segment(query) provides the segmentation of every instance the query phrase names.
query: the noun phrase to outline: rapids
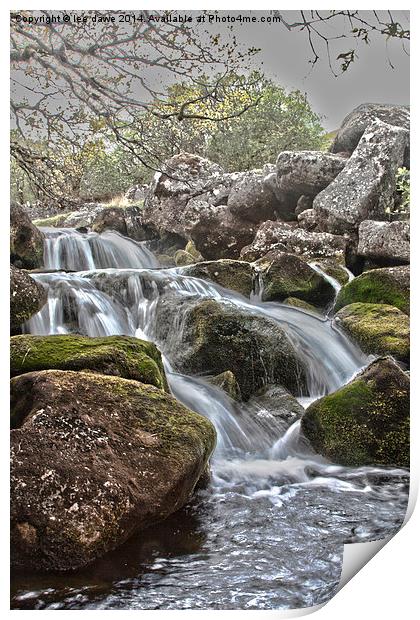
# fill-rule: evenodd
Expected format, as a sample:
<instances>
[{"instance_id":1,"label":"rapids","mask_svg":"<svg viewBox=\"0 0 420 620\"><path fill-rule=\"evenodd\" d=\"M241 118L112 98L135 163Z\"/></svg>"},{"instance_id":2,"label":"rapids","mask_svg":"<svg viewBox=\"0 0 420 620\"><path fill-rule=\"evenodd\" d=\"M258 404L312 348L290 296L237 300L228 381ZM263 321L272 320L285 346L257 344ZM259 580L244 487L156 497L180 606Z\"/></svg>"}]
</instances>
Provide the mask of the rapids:
<instances>
[{"instance_id":1,"label":"rapids","mask_svg":"<svg viewBox=\"0 0 420 620\"><path fill-rule=\"evenodd\" d=\"M299 399L304 406L318 397L331 392L350 380L370 360L327 318L277 303L262 303L258 282L251 300L206 281L183 275L183 268L161 269L147 247L112 232L83 234L69 229L46 229L45 268L60 271L32 275L48 288L48 304L23 327L32 334L79 333L92 336L124 334L155 341L162 353L170 387L175 397L190 408L210 418L217 429L218 443L212 461L212 480L209 489L201 490L189 505L159 525L133 537L125 545L84 570L65 576L18 573L14 576L12 607L20 609L285 609L310 606L327 601L333 595L340 578L343 543L373 540L396 532L404 519L407 502L408 472L375 467L349 468L334 465L313 452L300 433L300 422L281 426L255 398L248 403L236 403L203 377L178 374L174 362L183 326L182 312L175 318L170 338L159 341L156 309L162 297L169 294L193 300L205 297L274 319L283 327L306 368L307 395Z\"/></svg>"}]
</instances>

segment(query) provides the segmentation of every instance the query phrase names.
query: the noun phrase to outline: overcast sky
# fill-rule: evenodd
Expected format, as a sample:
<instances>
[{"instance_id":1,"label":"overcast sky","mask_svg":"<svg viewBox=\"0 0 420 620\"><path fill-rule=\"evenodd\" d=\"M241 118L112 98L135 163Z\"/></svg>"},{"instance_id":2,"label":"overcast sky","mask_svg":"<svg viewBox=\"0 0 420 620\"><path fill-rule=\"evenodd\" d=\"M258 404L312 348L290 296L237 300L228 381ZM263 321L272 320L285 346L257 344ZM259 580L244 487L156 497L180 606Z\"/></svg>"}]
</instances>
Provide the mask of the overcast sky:
<instances>
[{"instance_id":1,"label":"overcast sky","mask_svg":"<svg viewBox=\"0 0 420 620\"><path fill-rule=\"evenodd\" d=\"M280 84L289 88L296 88L306 93L315 111L325 116L324 125L328 130L337 129L345 115L358 105L367 102L379 102L409 105L409 57L403 50L400 41L392 40L387 44L384 35L374 36L370 45L360 42L357 49L359 57L346 73L335 77L329 68L325 54L312 71L308 62L311 57L311 53L305 32L289 31L281 24L270 25L258 23L235 28L235 33L240 41L250 45L262 48L260 55L265 73ZM355 39L346 41L342 39L336 43L335 56L342 51L347 51L355 46ZM392 15L397 21L401 21L405 28L409 28L409 11L393 11ZM289 22L300 18L298 11L282 11ZM334 26L337 34L343 23L337 22ZM393 70L387 60L387 53L394 66ZM334 29L329 32L335 34Z\"/></svg>"}]
</instances>

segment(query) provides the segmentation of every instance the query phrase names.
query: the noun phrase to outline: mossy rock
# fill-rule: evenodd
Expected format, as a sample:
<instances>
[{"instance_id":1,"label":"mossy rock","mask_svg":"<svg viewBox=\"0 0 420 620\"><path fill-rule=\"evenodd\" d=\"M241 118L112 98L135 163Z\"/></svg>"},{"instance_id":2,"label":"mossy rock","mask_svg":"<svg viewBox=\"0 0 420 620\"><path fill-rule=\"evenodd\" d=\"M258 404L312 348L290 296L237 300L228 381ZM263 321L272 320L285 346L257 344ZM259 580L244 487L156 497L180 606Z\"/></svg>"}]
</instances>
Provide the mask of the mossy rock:
<instances>
[{"instance_id":1,"label":"mossy rock","mask_svg":"<svg viewBox=\"0 0 420 620\"><path fill-rule=\"evenodd\" d=\"M186 245L185 247L185 251L191 255L195 260L195 262L204 261L203 257L200 252L199 252L195 246L194 242L191 240L189 240Z\"/></svg>"},{"instance_id":2,"label":"mossy rock","mask_svg":"<svg viewBox=\"0 0 420 620\"><path fill-rule=\"evenodd\" d=\"M249 297L253 289L254 272L252 267L249 262L227 259L222 259L218 260L201 262L185 269L182 274L211 281L226 289L238 292L246 297Z\"/></svg>"},{"instance_id":3,"label":"mossy rock","mask_svg":"<svg viewBox=\"0 0 420 620\"><path fill-rule=\"evenodd\" d=\"M335 291L331 284L304 261L295 255L273 249L255 263L256 267L261 273L263 285L263 292L262 297L263 301L282 301L289 297L297 298L319 307L325 307L333 301L335 296Z\"/></svg>"},{"instance_id":4,"label":"mossy rock","mask_svg":"<svg viewBox=\"0 0 420 620\"><path fill-rule=\"evenodd\" d=\"M11 432L11 566L21 569L62 571L77 569L88 564L124 543L137 530L142 530L157 523L181 508L190 500L200 478L206 473L209 459L215 446L216 432L211 422L202 416L189 410L170 395L155 387L119 377L83 372L49 370L21 375L11 380L11 409L16 426Z\"/></svg>"},{"instance_id":5,"label":"mossy rock","mask_svg":"<svg viewBox=\"0 0 420 620\"><path fill-rule=\"evenodd\" d=\"M47 291L41 284L32 279L28 273L11 265L10 268L10 328L12 334L18 333L22 325L41 309L47 301Z\"/></svg>"},{"instance_id":6,"label":"mossy rock","mask_svg":"<svg viewBox=\"0 0 420 620\"><path fill-rule=\"evenodd\" d=\"M10 216L10 260L17 268L35 269L43 266L44 238L43 234L31 221L25 209L17 204L11 205Z\"/></svg>"},{"instance_id":7,"label":"mossy rock","mask_svg":"<svg viewBox=\"0 0 420 620\"><path fill-rule=\"evenodd\" d=\"M242 401L241 391L238 383L235 376L232 372L228 370L213 377L208 378L207 381L212 384L224 391L228 396L234 400L238 401Z\"/></svg>"},{"instance_id":8,"label":"mossy rock","mask_svg":"<svg viewBox=\"0 0 420 620\"><path fill-rule=\"evenodd\" d=\"M222 303L217 301L182 297L172 293L161 298L157 307L156 323L158 341L170 346L176 330L176 340L173 344L173 362L177 370L190 374L218 374L230 370L236 378L244 400L268 383L283 385L293 394L306 393L306 370L285 331L275 322L261 315L249 313L232 304ZM178 329L181 320L182 330Z\"/></svg>"},{"instance_id":9,"label":"mossy rock","mask_svg":"<svg viewBox=\"0 0 420 620\"><path fill-rule=\"evenodd\" d=\"M174 257L175 265L178 266L193 265L196 261L196 259L190 254L186 251L181 249L176 251Z\"/></svg>"},{"instance_id":10,"label":"mossy rock","mask_svg":"<svg viewBox=\"0 0 420 620\"><path fill-rule=\"evenodd\" d=\"M77 371L88 370L107 375L112 375L143 382L164 390L169 391L160 353L153 343L126 336L88 337L76 335L52 335L48 336L20 335L11 338L11 375L14 376L29 372L49 369L72 370Z\"/></svg>"},{"instance_id":11,"label":"mossy rock","mask_svg":"<svg viewBox=\"0 0 420 620\"><path fill-rule=\"evenodd\" d=\"M347 466L365 466L369 465L394 466L406 468L409 466L410 441L409 428L409 378L391 358L381 358L373 363L348 384L337 391L316 401L309 406L302 419L302 431L317 452L337 463Z\"/></svg>"},{"instance_id":12,"label":"mossy rock","mask_svg":"<svg viewBox=\"0 0 420 620\"><path fill-rule=\"evenodd\" d=\"M346 306L339 311L335 318L338 323L359 345L364 352L369 354L390 355L408 364L410 352L410 324L409 317L398 309L392 306L384 304L354 303Z\"/></svg>"},{"instance_id":13,"label":"mossy rock","mask_svg":"<svg viewBox=\"0 0 420 620\"><path fill-rule=\"evenodd\" d=\"M67 218L71 213L67 212L68 213L63 213L57 214L48 218L43 219L39 219L33 220L33 224L39 227L62 227Z\"/></svg>"},{"instance_id":14,"label":"mossy rock","mask_svg":"<svg viewBox=\"0 0 420 620\"><path fill-rule=\"evenodd\" d=\"M395 307L399 309L404 313L409 314L410 293L410 266L399 266L397 267L383 268L370 270L363 273L351 281L342 288L339 293L336 300L335 307L336 312L345 306L357 302L379 304L387 304Z\"/></svg>"},{"instance_id":15,"label":"mossy rock","mask_svg":"<svg viewBox=\"0 0 420 620\"><path fill-rule=\"evenodd\" d=\"M283 304L308 311L319 315L320 314L320 310L311 304L308 303L300 299L298 299L294 297L289 297L282 301Z\"/></svg>"}]
</instances>

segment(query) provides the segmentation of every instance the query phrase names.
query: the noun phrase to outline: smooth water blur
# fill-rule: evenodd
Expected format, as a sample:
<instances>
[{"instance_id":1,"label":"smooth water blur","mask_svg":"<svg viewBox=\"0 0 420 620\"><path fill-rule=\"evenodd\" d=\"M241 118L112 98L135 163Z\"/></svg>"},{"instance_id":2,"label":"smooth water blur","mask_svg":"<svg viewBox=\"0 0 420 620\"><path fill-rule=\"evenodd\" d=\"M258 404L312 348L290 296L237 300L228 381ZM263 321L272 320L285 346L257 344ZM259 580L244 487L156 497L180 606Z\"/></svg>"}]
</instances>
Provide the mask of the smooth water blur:
<instances>
[{"instance_id":1,"label":"smooth water blur","mask_svg":"<svg viewBox=\"0 0 420 620\"><path fill-rule=\"evenodd\" d=\"M190 377L174 371L183 323L183 311L175 312L170 337L161 342L158 337L157 311L160 301L170 294L193 303L208 297L250 313L265 316L281 325L304 363L309 396L301 399L303 406L349 381L369 360L329 319L277 303L262 303L258 286L251 300L203 280L184 276L181 269L111 268L69 273L38 274L33 276L48 288L48 304L26 324L25 331L32 333L80 333L92 336L126 334L156 341L162 352L171 392L185 405L211 419L217 430L218 444L212 459L212 481L208 489L200 491L189 505L159 525L137 534L119 549L85 569L69 575L49 575L17 574L13 581L12 607L26 609L288 609L315 605L332 598L340 578L343 542L360 542L385 537L397 531L403 521L407 504L408 472L375 467L350 468L334 465L315 453L300 432L300 420L292 424L268 411L256 396L247 403L237 403L203 377Z\"/></svg>"}]
</instances>

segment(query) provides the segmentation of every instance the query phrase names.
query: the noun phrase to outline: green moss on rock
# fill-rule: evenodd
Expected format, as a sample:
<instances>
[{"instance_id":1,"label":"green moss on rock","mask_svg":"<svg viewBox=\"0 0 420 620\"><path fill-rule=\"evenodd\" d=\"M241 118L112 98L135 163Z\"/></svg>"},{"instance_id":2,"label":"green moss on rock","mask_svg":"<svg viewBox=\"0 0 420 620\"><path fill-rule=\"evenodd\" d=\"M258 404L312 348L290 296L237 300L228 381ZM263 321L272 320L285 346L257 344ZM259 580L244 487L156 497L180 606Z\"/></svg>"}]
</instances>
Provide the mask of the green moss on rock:
<instances>
[{"instance_id":1,"label":"green moss on rock","mask_svg":"<svg viewBox=\"0 0 420 620\"><path fill-rule=\"evenodd\" d=\"M294 297L289 297L282 301L283 304L309 311L309 312L314 313L319 315L320 313L319 309L312 305L300 299L298 299Z\"/></svg>"},{"instance_id":2,"label":"green moss on rock","mask_svg":"<svg viewBox=\"0 0 420 620\"><path fill-rule=\"evenodd\" d=\"M198 263L183 270L183 274L211 281L227 289L235 291L247 297L249 297L253 289L254 272L252 267L249 262L227 259L221 259L214 261L207 261Z\"/></svg>"},{"instance_id":3,"label":"green moss on rock","mask_svg":"<svg viewBox=\"0 0 420 620\"><path fill-rule=\"evenodd\" d=\"M208 382L220 388L231 398L238 401L242 399L239 385L233 373L229 370L212 377L208 378Z\"/></svg>"},{"instance_id":4,"label":"green moss on rock","mask_svg":"<svg viewBox=\"0 0 420 620\"><path fill-rule=\"evenodd\" d=\"M319 267L328 275L335 279L339 284L343 286L348 283L349 279L349 274L346 270L344 266L339 263L339 262L332 259L326 259L322 260L318 260L314 263Z\"/></svg>"},{"instance_id":5,"label":"green moss on rock","mask_svg":"<svg viewBox=\"0 0 420 620\"><path fill-rule=\"evenodd\" d=\"M410 275L410 266L400 266L398 267L383 268L366 271L352 280L341 289L337 297L335 305L335 312L345 306L357 302L379 304L387 304L395 307L409 315L410 289L409 281Z\"/></svg>"},{"instance_id":6,"label":"green moss on rock","mask_svg":"<svg viewBox=\"0 0 420 620\"><path fill-rule=\"evenodd\" d=\"M176 266L182 266L194 264L196 260L193 256L186 251L181 249L180 249L175 252L174 258Z\"/></svg>"},{"instance_id":7,"label":"green moss on rock","mask_svg":"<svg viewBox=\"0 0 420 620\"><path fill-rule=\"evenodd\" d=\"M408 364L410 352L410 324L408 316L396 308L385 304L354 303L346 306L338 312L335 318L338 323L359 345L364 352L369 354L390 355Z\"/></svg>"},{"instance_id":8,"label":"green moss on rock","mask_svg":"<svg viewBox=\"0 0 420 620\"><path fill-rule=\"evenodd\" d=\"M11 338L11 376L29 372L50 369L73 370L77 371L88 370L108 375L114 375L143 382L164 390L169 391L160 353L154 344L133 337L121 336L97 337L92 338L78 335L56 335L46 336L20 335Z\"/></svg>"},{"instance_id":9,"label":"green moss on rock","mask_svg":"<svg viewBox=\"0 0 420 620\"><path fill-rule=\"evenodd\" d=\"M304 261L295 255L277 250L273 250L257 261L255 265L260 272L263 284L263 301L269 301L276 300L281 301L289 297L297 298L319 307L324 307L333 301L335 292L331 284Z\"/></svg>"},{"instance_id":10,"label":"green moss on rock","mask_svg":"<svg viewBox=\"0 0 420 620\"><path fill-rule=\"evenodd\" d=\"M381 358L373 363L348 384L337 391L316 401L309 406L302 419L302 431L317 452L337 463L348 466L379 465L405 467L409 467L409 377L389 358Z\"/></svg>"},{"instance_id":11,"label":"green moss on rock","mask_svg":"<svg viewBox=\"0 0 420 620\"><path fill-rule=\"evenodd\" d=\"M39 219L33 220L33 224L39 227L61 227L67 218L71 213L67 212L68 213L63 213L57 214L48 218L43 219Z\"/></svg>"},{"instance_id":12,"label":"green moss on rock","mask_svg":"<svg viewBox=\"0 0 420 620\"><path fill-rule=\"evenodd\" d=\"M48 370L20 375L11 381L11 409L18 426L11 432L11 558L13 567L40 570L73 570L86 565L123 543L137 530L141 530L165 518L188 502L200 478L206 471L216 440L215 429L209 420L189 410L168 394L152 386L118 377L84 372Z\"/></svg>"}]
</instances>

